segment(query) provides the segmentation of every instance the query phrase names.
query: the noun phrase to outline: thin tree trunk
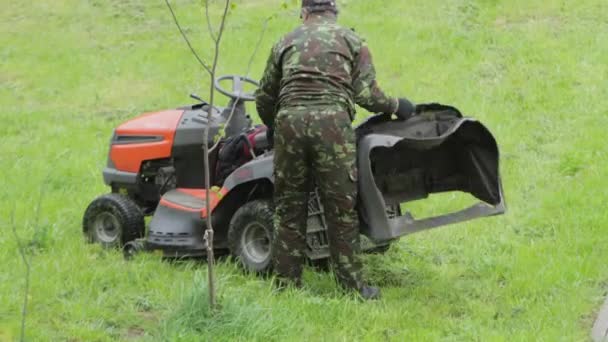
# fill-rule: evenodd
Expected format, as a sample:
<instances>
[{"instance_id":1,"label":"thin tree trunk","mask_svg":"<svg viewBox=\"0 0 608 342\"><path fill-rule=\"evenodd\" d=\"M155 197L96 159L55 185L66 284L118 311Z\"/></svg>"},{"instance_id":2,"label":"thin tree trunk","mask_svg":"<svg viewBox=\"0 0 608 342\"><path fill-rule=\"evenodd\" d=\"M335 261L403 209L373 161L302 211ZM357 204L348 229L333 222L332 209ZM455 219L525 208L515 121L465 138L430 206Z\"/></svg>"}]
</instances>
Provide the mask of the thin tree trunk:
<instances>
[{"instance_id":1,"label":"thin tree trunk","mask_svg":"<svg viewBox=\"0 0 608 342\"><path fill-rule=\"evenodd\" d=\"M204 236L207 247L208 271L209 304L212 311L217 309L217 300L216 295L214 266L215 262L213 246L214 234L214 230L212 224L212 219L210 201L211 190L210 177L211 169L209 163L209 126L212 121L212 117L214 109L214 84L219 55L220 44L230 3L230 0L226 0L223 14L221 19L221 23L216 38L213 33L211 23L208 26L210 31L209 33L211 37L215 42L215 48L213 64L211 70L210 103L209 102L208 124L204 131L204 143L203 148L204 154L205 176L206 199L205 203L206 209L206 230ZM205 0L205 12L208 13L209 0Z\"/></svg>"}]
</instances>

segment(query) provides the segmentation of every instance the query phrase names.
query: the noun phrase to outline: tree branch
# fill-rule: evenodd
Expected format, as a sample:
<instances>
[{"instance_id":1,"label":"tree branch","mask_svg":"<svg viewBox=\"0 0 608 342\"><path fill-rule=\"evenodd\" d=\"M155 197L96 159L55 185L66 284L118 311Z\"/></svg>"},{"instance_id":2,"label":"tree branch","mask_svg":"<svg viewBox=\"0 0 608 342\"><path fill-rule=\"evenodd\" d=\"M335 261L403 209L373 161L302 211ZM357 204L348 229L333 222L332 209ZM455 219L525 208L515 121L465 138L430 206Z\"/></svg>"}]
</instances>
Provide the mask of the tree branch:
<instances>
[{"instance_id":1,"label":"tree branch","mask_svg":"<svg viewBox=\"0 0 608 342\"><path fill-rule=\"evenodd\" d=\"M212 68L211 82L210 93L210 106L213 110L214 96L215 90L213 85L215 80L215 76L219 55L219 51L221 40L223 33L225 25L225 21L227 14L229 8L230 0L226 0L225 5L224 11L221 20L217 38L215 40L215 45L214 58ZM205 0L207 5L209 0Z\"/></svg>"},{"instance_id":2,"label":"tree branch","mask_svg":"<svg viewBox=\"0 0 608 342\"><path fill-rule=\"evenodd\" d=\"M207 64L201 59L191 44L185 33L182 28L174 12L172 7L169 2L169 0L165 0L165 2L170 11L174 21L183 38L187 44L190 50L198 61L199 63L207 73L211 74L211 70Z\"/></svg>"},{"instance_id":3,"label":"tree branch","mask_svg":"<svg viewBox=\"0 0 608 342\"><path fill-rule=\"evenodd\" d=\"M209 15L209 10L208 1L210 0L202 0L205 4L205 12L208 30L211 37L214 42L217 42L217 38L214 33Z\"/></svg>"},{"instance_id":4,"label":"tree branch","mask_svg":"<svg viewBox=\"0 0 608 342\"><path fill-rule=\"evenodd\" d=\"M30 272L31 268L29 261L27 257L26 247L22 244L21 240L18 235L15 220L15 207L11 214L11 222L12 230L16 240L18 246L18 250L24 263L26 268L25 281L24 297L21 318L21 326L20 341L25 341L26 322L29 291Z\"/></svg>"},{"instance_id":5,"label":"tree branch","mask_svg":"<svg viewBox=\"0 0 608 342\"><path fill-rule=\"evenodd\" d=\"M264 20L263 26L260 35L253 52L249 59L245 75L245 77L248 77L254 60L258 52L266 32L269 23L277 14L275 13ZM230 123L235 112L236 106L240 99L240 95L234 102L231 111L226 121L226 127ZM219 145L221 139L218 139L209 151L214 151Z\"/></svg>"},{"instance_id":6,"label":"tree branch","mask_svg":"<svg viewBox=\"0 0 608 342\"><path fill-rule=\"evenodd\" d=\"M15 219L16 205L15 203L11 215L11 223L12 231L16 240L19 253L26 268L24 296L21 318L21 325L20 340L21 342L25 341L27 310L29 296L31 265L27 253L27 247L22 242L18 234ZM41 206L44 195L45 186L43 184L41 187L35 214L34 227L35 234L38 232L40 218Z\"/></svg>"}]
</instances>

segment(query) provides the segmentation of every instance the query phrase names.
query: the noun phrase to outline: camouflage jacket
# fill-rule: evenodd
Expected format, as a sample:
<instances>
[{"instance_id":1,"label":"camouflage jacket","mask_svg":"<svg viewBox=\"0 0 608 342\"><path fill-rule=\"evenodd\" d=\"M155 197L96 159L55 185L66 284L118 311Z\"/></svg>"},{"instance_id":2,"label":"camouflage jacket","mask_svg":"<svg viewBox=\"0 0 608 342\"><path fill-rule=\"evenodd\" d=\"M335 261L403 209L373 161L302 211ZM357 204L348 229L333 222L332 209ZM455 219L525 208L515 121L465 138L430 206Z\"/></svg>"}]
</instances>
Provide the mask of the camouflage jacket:
<instances>
[{"instance_id":1,"label":"camouflage jacket","mask_svg":"<svg viewBox=\"0 0 608 342\"><path fill-rule=\"evenodd\" d=\"M354 117L356 103L370 112L379 113L395 113L399 104L397 99L386 96L378 86L370 52L366 44L354 31L340 27L332 17L316 16L284 37L273 47L259 88L256 92L256 104L258 113L265 124L273 127L274 118L279 109L304 105L340 105Z\"/></svg>"}]
</instances>

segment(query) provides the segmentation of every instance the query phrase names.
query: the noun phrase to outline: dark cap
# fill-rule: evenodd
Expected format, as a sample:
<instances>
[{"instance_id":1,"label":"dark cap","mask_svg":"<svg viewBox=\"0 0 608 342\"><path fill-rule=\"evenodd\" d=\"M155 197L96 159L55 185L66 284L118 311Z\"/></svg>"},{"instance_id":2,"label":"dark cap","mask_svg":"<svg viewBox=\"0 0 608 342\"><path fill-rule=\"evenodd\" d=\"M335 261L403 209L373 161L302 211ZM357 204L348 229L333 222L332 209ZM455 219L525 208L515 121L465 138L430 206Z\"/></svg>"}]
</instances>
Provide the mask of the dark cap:
<instances>
[{"instance_id":1,"label":"dark cap","mask_svg":"<svg viewBox=\"0 0 608 342\"><path fill-rule=\"evenodd\" d=\"M302 0L302 8L306 8L309 12L319 12L330 11L336 13L338 13L336 2L336 0Z\"/></svg>"}]
</instances>

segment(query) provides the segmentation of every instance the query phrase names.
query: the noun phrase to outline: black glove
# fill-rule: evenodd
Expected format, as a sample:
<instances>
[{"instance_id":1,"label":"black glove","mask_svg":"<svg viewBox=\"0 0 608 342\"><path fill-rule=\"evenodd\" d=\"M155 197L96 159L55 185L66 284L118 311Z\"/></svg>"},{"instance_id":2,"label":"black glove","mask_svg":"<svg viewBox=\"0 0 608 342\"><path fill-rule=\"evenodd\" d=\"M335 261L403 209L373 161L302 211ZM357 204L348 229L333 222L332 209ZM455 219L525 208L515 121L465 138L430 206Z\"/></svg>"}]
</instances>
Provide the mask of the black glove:
<instances>
[{"instance_id":1,"label":"black glove","mask_svg":"<svg viewBox=\"0 0 608 342\"><path fill-rule=\"evenodd\" d=\"M274 128L270 127L267 127L266 135L269 146L272 147L274 146Z\"/></svg>"},{"instance_id":2,"label":"black glove","mask_svg":"<svg viewBox=\"0 0 608 342\"><path fill-rule=\"evenodd\" d=\"M398 101L398 108L396 113L395 113L399 120L406 120L414 116L416 110L416 106L406 98L399 98Z\"/></svg>"}]
</instances>

